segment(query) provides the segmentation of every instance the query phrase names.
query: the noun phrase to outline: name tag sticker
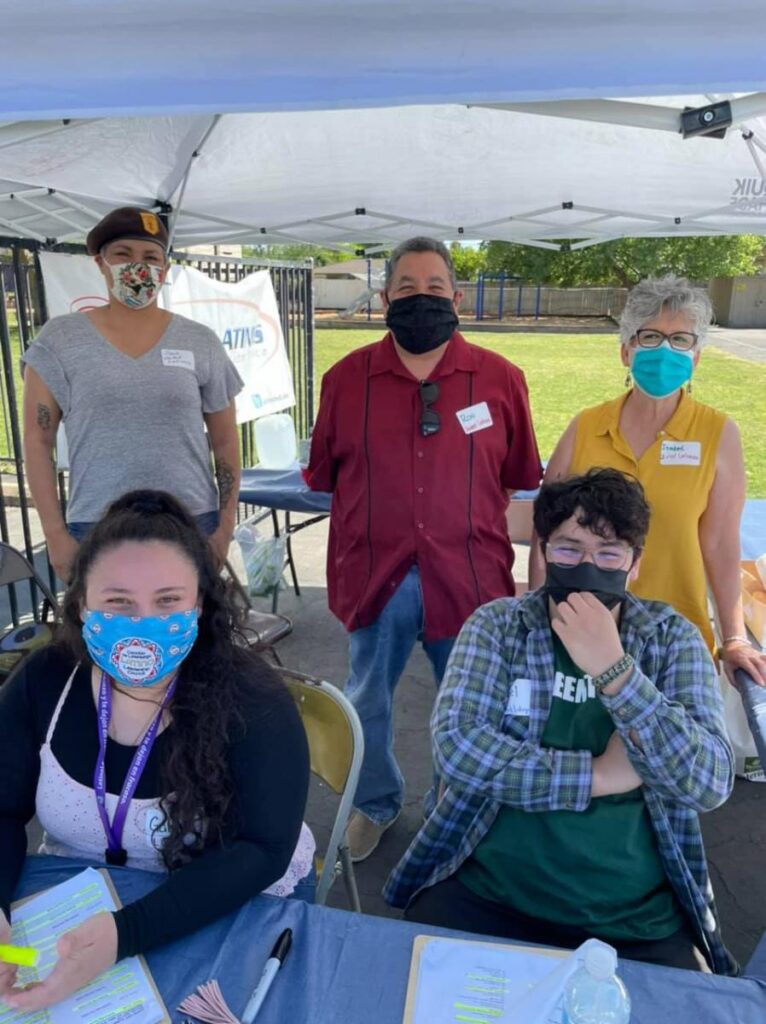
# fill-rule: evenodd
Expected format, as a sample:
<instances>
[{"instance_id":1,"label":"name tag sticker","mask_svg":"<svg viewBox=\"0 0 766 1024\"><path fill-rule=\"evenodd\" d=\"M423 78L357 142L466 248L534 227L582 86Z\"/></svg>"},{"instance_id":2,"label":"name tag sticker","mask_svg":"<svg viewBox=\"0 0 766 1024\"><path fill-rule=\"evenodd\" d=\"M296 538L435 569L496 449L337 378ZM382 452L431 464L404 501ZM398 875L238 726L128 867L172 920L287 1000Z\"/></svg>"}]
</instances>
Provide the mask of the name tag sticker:
<instances>
[{"instance_id":1,"label":"name tag sticker","mask_svg":"<svg viewBox=\"0 0 766 1024\"><path fill-rule=\"evenodd\" d=\"M470 434L492 426L493 421L487 403L482 402L458 411L456 415L464 432Z\"/></svg>"},{"instance_id":2,"label":"name tag sticker","mask_svg":"<svg viewBox=\"0 0 766 1024\"><path fill-rule=\"evenodd\" d=\"M512 684L505 711L506 716L518 717L520 716L529 717L531 713L532 680L518 677Z\"/></svg>"},{"instance_id":3,"label":"name tag sticker","mask_svg":"<svg viewBox=\"0 0 766 1024\"><path fill-rule=\"evenodd\" d=\"M177 350L163 349L161 353L163 366L170 367L175 367L189 370L193 372L195 369L195 357L193 352L188 350Z\"/></svg>"},{"instance_id":4,"label":"name tag sticker","mask_svg":"<svg viewBox=\"0 0 766 1024\"><path fill-rule=\"evenodd\" d=\"M678 441L663 441L661 445L660 462L662 466L699 466L701 462L701 443L697 441L682 442Z\"/></svg>"}]
</instances>

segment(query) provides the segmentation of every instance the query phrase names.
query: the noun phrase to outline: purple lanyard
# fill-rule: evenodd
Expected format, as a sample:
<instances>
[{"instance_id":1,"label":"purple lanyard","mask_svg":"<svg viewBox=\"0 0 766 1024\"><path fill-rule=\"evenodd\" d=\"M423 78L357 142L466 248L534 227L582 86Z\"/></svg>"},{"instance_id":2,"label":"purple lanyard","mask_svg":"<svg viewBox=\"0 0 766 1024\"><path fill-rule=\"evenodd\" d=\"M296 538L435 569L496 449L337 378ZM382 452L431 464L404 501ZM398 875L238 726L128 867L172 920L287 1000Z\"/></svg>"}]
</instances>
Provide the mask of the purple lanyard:
<instances>
[{"instance_id":1,"label":"purple lanyard","mask_svg":"<svg viewBox=\"0 0 766 1024\"><path fill-rule=\"evenodd\" d=\"M99 691L98 710L99 752L95 767L93 784L99 813L107 840L105 855L108 864L123 865L127 862L127 854L122 845L122 836L129 806L134 795L157 735L162 715L174 692L177 676L173 679L167 688L157 713L134 755L123 785L111 825L106 810L105 754L112 704L111 691L108 676L102 672Z\"/></svg>"}]
</instances>

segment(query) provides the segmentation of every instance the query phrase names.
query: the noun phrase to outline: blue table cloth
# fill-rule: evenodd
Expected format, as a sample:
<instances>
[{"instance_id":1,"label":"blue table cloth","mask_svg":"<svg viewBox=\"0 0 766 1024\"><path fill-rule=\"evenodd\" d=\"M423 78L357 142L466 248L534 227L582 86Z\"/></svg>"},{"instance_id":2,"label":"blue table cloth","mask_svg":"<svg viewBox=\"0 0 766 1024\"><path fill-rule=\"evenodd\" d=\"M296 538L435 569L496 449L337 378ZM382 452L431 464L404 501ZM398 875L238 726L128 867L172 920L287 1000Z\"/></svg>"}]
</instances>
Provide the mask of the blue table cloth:
<instances>
[{"instance_id":1,"label":"blue table cloth","mask_svg":"<svg viewBox=\"0 0 766 1024\"><path fill-rule=\"evenodd\" d=\"M242 502L285 511L329 514L332 497L329 493L310 490L304 480L299 468L278 470L256 468L243 468L238 499Z\"/></svg>"},{"instance_id":2,"label":"blue table cloth","mask_svg":"<svg viewBox=\"0 0 766 1024\"><path fill-rule=\"evenodd\" d=\"M742 558L752 560L756 559L762 554L766 553L766 499L749 499L745 503L740 530L742 549Z\"/></svg>"},{"instance_id":3,"label":"blue table cloth","mask_svg":"<svg viewBox=\"0 0 766 1024\"><path fill-rule=\"evenodd\" d=\"M240 1016L277 936L286 926L293 929L293 947L257 1019L257 1024L401 1024L413 941L420 933L472 937L458 933L260 895L236 912L185 939L147 954L148 963L174 1021L182 1020L177 1004L202 982L216 978L232 1011ZM766 1019L766 986L759 979L730 979L621 961L619 970L629 990L633 1006L631 1024L763 1024ZM26 895L64 880L87 864L54 857L31 857L28 861L17 895ZM158 876L126 868L110 868L110 874L123 902L131 901L154 887Z\"/></svg>"}]
</instances>

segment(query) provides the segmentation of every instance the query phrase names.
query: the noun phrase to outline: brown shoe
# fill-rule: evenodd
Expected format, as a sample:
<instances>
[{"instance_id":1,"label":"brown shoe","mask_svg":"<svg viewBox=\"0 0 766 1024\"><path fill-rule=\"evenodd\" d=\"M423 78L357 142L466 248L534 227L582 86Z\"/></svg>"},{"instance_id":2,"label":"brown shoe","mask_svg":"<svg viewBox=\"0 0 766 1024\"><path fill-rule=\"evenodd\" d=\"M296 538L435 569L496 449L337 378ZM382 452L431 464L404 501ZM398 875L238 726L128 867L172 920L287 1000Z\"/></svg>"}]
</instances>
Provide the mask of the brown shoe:
<instances>
[{"instance_id":1,"label":"brown shoe","mask_svg":"<svg viewBox=\"0 0 766 1024\"><path fill-rule=\"evenodd\" d=\"M398 818L399 812L387 822L378 825L359 811L354 811L350 817L346 832L352 862L357 863L363 861L371 855L377 847L385 831L393 825Z\"/></svg>"}]
</instances>

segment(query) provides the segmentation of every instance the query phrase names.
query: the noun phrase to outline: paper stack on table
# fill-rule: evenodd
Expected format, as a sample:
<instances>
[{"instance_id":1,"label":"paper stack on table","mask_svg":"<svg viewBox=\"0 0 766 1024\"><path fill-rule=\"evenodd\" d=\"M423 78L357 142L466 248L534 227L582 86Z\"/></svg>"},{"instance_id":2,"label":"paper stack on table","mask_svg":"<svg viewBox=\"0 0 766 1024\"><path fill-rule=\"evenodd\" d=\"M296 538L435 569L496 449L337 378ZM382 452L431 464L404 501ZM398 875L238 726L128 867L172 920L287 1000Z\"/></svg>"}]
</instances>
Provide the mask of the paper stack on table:
<instances>
[{"instance_id":1,"label":"paper stack on table","mask_svg":"<svg viewBox=\"0 0 766 1024\"><path fill-rule=\"evenodd\" d=\"M22 1012L11 1010L0 999L0 1024L101 1024L119 1024L130 1019L131 1024L159 1024L170 1019L143 959L131 957L120 961L69 997L42 1012ZM53 969L57 960L56 943L61 936L98 912L117 910L118 902L106 876L94 868L88 868L67 881L14 905L11 919L13 944L34 947L40 955L35 968L19 968L19 982L26 984L44 979Z\"/></svg>"},{"instance_id":2,"label":"paper stack on table","mask_svg":"<svg viewBox=\"0 0 766 1024\"><path fill-rule=\"evenodd\" d=\"M467 1024L562 1024L564 987L566 980L583 964L585 949L598 940L589 940L571 953L534 947L504 945L475 941L418 936L415 941L403 1024Z\"/></svg>"}]
</instances>

